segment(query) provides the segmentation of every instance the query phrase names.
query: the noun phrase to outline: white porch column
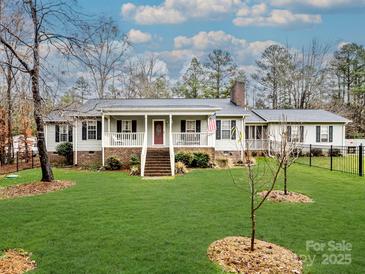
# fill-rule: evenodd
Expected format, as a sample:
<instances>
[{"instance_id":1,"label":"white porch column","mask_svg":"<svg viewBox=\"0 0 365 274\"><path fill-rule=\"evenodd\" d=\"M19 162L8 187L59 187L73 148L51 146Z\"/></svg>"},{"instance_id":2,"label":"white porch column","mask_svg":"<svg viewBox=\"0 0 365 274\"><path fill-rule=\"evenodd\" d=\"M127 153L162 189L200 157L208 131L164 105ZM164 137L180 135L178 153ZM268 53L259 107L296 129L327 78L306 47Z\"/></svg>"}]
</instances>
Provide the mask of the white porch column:
<instances>
[{"instance_id":1,"label":"white porch column","mask_svg":"<svg viewBox=\"0 0 365 274\"><path fill-rule=\"evenodd\" d=\"M174 176L175 176L175 161L174 146L173 141L172 126L172 122L173 122L172 118L172 114L169 114L169 145L170 159L171 175Z\"/></svg>"},{"instance_id":2,"label":"white porch column","mask_svg":"<svg viewBox=\"0 0 365 274\"><path fill-rule=\"evenodd\" d=\"M105 129L104 122L104 112L102 115L102 131L101 129L102 133L101 139L102 147L102 166L106 165L105 164L104 149L104 127Z\"/></svg>"},{"instance_id":3,"label":"white porch column","mask_svg":"<svg viewBox=\"0 0 365 274\"><path fill-rule=\"evenodd\" d=\"M242 138L241 142L244 142L241 145L242 149L241 154L241 160L244 161L244 156L246 148L246 144L245 127L245 116L243 116L241 122L241 130Z\"/></svg>"},{"instance_id":4,"label":"white porch column","mask_svg":"<svg viewBox=\"0 0 365 274\"><path fill-rule=\"evenodd\" d=\"M145 133L145 137L147 141L145 145L147 145L148 141L147 139L148 127L148 115L145 115L145 131L144 129Z\"/></svg>"},{"instance_id":5,"label":"white porch column","mask_svg":"<svg viewBox=\"0 0 365 274\"><path fill-rule=\"evenodd\" d=\"M77 117L75 121L75 125L74 132L75 132L73 137L74 143L74 154L75 152L74 159L74 165L77 165L78 163L78 119Z\"/></svg>"},{"instance_id":6,"label":"white porch column","mask_svg":"<svg viewBox=\"0 0 365 274\"><path fill-rule=\"evenodd\" d=\"M111 123L110 114L108 117L108 131L110 134L111 130Z\"/></svg>"}]
</instances>

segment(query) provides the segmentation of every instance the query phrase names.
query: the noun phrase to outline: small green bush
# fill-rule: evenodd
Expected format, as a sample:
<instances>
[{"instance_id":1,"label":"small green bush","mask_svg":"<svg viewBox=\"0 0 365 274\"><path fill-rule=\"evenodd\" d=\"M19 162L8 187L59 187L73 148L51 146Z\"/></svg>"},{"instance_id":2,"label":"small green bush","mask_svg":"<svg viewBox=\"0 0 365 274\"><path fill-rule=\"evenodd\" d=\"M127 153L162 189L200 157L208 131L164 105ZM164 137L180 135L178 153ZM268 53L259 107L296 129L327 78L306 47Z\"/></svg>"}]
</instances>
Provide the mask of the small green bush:
<instances>
[{"instance_id":1,"label":"small green bush","mask_svg":"<svg viewBox=\"0 0 365 274\"><path fill-rule=\"evenodd\" d=\"M209 167L209 163L210 159L209 155L205 153L200 153L194 153L193 156L193 160L191 164L192 167L202 168L206 168Z\"/></svg>"},{"instance_id":2,"label":"small green bush","mask_svg":"<svg viewBox=\"0 0 365 274\"><path fill-rule=\"evenodd\" d=\"M181 162L185 164L186 165L184 166L191 167L193 159L193 155L189 152L178 152L175 156L175 162Z\"/></svg>"},{"instance_id":3,"label":"small green bush","mask_svg":"<svg viewBox=\"0 0 365 274\"><path fill-rule=\"evenodd\" d=\"M57 154L65 157L66 159L66 163L70 165L74 164L73 163L73 147L72 143L66 142L67 143L62 143L57 146L56 149Z\"/></svg>"},{"instance_id":4,"label":"small green bush","mask_svg":"<svg viewBox=\"0 0 365 274\"><path fill-rule=\"evenodd\" d=\"M110 157L106 159L105 164L106 169L111 170L117 170L121 169L122 165L122 162L118 159L115 157Z\"/></svg>"},{"instance_id":5,"label":"small green bush","mask_svg":"<svg viewBox=\"0 0 365 274\"><path fill-rule=\"evenodd\" d=\"M136 155L131 155L129 163L131 165L129 166L140 165L140 161L138 156Z\"/></svg>"}]
</instances>

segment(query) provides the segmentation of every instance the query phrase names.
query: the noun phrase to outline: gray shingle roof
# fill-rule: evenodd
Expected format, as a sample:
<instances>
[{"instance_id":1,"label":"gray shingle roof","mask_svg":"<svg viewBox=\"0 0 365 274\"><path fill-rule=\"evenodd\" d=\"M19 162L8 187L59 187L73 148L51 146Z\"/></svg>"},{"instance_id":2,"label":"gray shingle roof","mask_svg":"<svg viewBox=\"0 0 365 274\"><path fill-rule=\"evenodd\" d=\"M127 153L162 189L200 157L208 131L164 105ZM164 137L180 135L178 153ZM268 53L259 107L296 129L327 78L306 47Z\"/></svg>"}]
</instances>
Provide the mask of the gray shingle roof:
<instances>
[{"instance_id":1,"label":"gray shingle roof","mask_svg":"<svg viewBox=\"0 0 365 274\"><path fill-rule=\"evenodd\" d=\"M254 110L252 111L261 117L268 122L280 122L284 120L288 122L311 123L311 122L332 123L346 123L351 121L338 115L328 111L323 110L305 109L278 109L274 110L266 109L264 110Z\"/></svg>"},{"instance_id":2,"label":"gray shingle roof","mask_svg":"<svg viewBox=\"0 0 365 274\"><path fill-rule=\"evenodd\" d=\"M204 109L217 112L217 116L235 116L248 115L245 122L250 123L281 122L284 116L287 122L299 122L344 123L350 122L350 121L336 114L323 110L309 110L287 109L271 110L267 109L263 110L247 110L233 104L229 99L93 99L89 100L83 105L76 110L69 110L63 113L57 112L53 112L46 117L44 121L49 121L59 122L66 121L73 116L101 116L101 110L114 110L118 109L125 110L136 108L141 108L146 110L151 109L167 108L182 109Z\"/></svg>"},{"instance_id":3,"label":"gray shingle roof","mask_svg":"<svg viewBox=\"0 0 365 274\"><path fill-rule=\"evenodd\" d=\"M142 108L146 109L153 108L173 108L177 109L181 108L196 109L198 108L216 111L218 115L249 115L251 112L244 109L231 103L229 99L92 99L87 101L84 105L79 108L75 115L84 116L99 116L102 109L123 109Z\"/></svg>"}]
</instances>

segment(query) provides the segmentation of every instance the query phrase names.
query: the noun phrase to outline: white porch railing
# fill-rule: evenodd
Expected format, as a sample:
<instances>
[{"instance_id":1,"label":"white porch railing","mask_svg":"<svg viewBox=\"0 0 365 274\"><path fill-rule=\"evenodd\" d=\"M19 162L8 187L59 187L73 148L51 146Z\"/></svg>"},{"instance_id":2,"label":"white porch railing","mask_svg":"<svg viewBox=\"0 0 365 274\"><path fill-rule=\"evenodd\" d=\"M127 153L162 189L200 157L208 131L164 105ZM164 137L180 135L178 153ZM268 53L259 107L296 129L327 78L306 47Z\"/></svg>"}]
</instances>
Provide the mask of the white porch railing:
<instances>
[{"instance_id":1,"label":"white porch railing","mask_svg":"<svg viewBox=\"0 0 365 274\"><path fill-rule=\"evenodd\" d=\"M246 149L249 150L268 150L269 139L262 140L252 139L247 139L246 142Z\"/></svg>"},{"instance_id":2,"label":"white porch railing","mask_svg":"<svg viewBox=\"0 0 365 274\"><path fill-rule=\"evenodd\" d=\"M174 132L176 133L172 133L174 147L184 147L189 146L193 147L208 146L210 145L209 138L210 140L209 136L210 134L206 132L198 133L178 133Z\"/></svg>"},{"instance_id":3,"label":"white porch railing","mask_svg":"<svg viewBox=\"0 0 365 274\"><path fill-rule=\"evenodd\" d=\"M105 136L105 147L141 147L143 146L144 138L144 132L127 133L125 133L106 132L104 136Z\"/></svg>"}]
</instances>

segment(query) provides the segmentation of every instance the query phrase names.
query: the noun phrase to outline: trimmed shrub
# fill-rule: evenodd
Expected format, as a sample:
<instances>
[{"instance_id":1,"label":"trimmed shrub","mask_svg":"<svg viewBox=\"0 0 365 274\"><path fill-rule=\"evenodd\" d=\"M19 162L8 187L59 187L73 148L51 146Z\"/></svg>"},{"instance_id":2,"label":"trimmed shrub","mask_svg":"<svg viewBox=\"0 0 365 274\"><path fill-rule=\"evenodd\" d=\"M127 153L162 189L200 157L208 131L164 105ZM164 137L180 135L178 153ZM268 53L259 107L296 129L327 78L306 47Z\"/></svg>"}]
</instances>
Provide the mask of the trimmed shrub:
<instances>
[{"instance_id":1,"label":"trimmed shrub","mask_svg":"<svg viewBox=\"0 0 365 274\"><path fill-rule=\"evenodd\" d=\"M184 174L188 172L187 168L183 162L177 162L175 165L175 173L178 174Z\"/></svg>"},{"instance_id":2,"label":"trimmed shrub","mask_svg":"<svg viewBox=\"0 0 365 274\"><path fill-rule=\"evenodd\" d=\"M138 156L136 155L131 155L129 163L131 165L129 166L140 165L140 161Z\"/></svg>"},{"instance_id":3,"label":"trimmed shrub","mask_svg":"<svg viewBox=\"0 0 365 274\"><path fill-rule=\"evenodd\" d=\"M316 157L323 156L323 152L321 148L312 148L311 151L312 156Z\"/></svg>"},{"instance_id":4,"label":"trimmed shrub","mask_svg":"<svg viewBox=\"0 0 365 274\"><path fill-rule=\"evenodd\" d=\"M193 155L193 159L191 165L192 167L203 168L207 168L209 165L210 158L208 154L204 153L194 153Z\"/></svg>"},{"instance_id":5,"label":"trimmed shrub","mask_svg":"<svg viewBox=\"0 0 365 274\"><path fill-rule=\"evenodd\" d=\"M339 157L342 156L341 150L337 148L333 148L332 150L332 154L330 150L329 152L329 156L335 157Z\"/></svg>"},{"instance_id":6,"label":"trimmed shrub","mask_svg":"<svg viewBox=\"0 0 365 274\"><path fill-rule=\"evenodd\" d=\"M111 170L120 170L122 166L122 162L118 159L115 157L110 157L106 159L105 164L106 169Z\"/></svg>"},{"instance_id":7,"label":"trimmed shrub","mask_svg":"<svg viewBox=\"0 0 365 274\"><path fill-rule=\"evenodd\" d=\"M66 161L66 162L68 165L72 165L73 163L73 147L72 143L68 142L64 143L62 143L57 146L56 149L57 154L65 157Z\"/></svg>"},{"instance_id":8,"label":"trimmed shrub","mask_svg":"<svg viewBox=\"0 0 365 274\"><path fill-rule=\"evenodd\" d=\"M185 166L190 167L192 164L193 159L193 155L189 152L178 152L175 156L175 162L180 162L184 163Z\"/></svg>"},{"instance_id":9,"label":"trimmed shrub","mask_svg":"<svg viewBox=\"0 0 365 274\"><path fill-rule=\"evenodd\" d=\"M130 170L129 175L132 176L139 176L140 174L140 169L139 165L132 165L130 168Z\"/></svg>"}]
</instances>

